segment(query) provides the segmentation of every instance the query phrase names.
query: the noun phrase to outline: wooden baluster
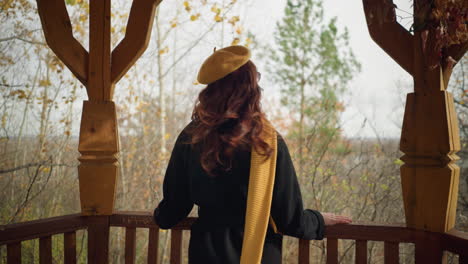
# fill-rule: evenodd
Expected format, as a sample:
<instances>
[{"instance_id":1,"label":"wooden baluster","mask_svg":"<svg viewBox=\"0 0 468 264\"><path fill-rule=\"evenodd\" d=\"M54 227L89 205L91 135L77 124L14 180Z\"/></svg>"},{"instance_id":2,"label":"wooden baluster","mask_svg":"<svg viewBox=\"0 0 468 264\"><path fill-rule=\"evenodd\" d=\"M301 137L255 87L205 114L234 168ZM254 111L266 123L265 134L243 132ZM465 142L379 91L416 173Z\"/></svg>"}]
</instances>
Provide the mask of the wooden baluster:
<instances>
[{"instance_id":1,"label":"wooden baluster","mask_svg":"<svg viewBox=\"0 0 468 264\"><path fill-rule=\"evenodd\" d=\"M355 263L358 264L366 264L367 262L367 241L365 240L356 240L355 249Z\"/></svg>"},{"instance_id":2,"label":"wooden baluster","mask_svg":"<svg viewBox=\"0 0 468 264\"><path fill-rule=\"evenodd\" d=\"M134 227L127 227L126 229L125 242L125 264L133 264L135 263L136 249L136 228Z\"/></svg>"},{"instance_id":3,"label":"wooden baluster","mask_svg":"<svg viewBox=\"0 0 468 264\"><path fill-rule=\"evenodd\" d=\"M384 244L384 263L387 264L398 264L399 262L399 244L396 242L391 242L385 241Z\"/></svg>"},{"instance_id":4,"label":"wooden baluster","mask_svg":"<svg viewBox=\"0 0 468 264\"><path fill-rule=\"evenodd\" d=\"M52 251L51 240L51 236L45 236L47 237L42 237L40 238L39 249L40 260L40 264L51 264L52 262Z\"/></svg>"},{"instance_id":5,"label":"wooden baluster","mask_svg":"<svg viewBox=\"0 0 468 264\"><path fill-rule=\"evenodd\" d=\"M10 264L21 264L21 242L16 242L18 243L7 244L7 263Z\"/></svg>"},{"instance_id":6,"label":"wooden baluster","mask_svg":"<svg viewBox=\"0 0 468 264\"><path fill-rule=\"evenodd\" d=\"M77 232L74 231L70 232L64 233L64 263L67 264L76 264L76 233Z\"/></svg>"},{"instance_id":7,"label":"wooden baluster","mask_svg":"<svg viewBox=\"0 0 468 264\"><path fill-rule=\"evenodd\" d=\"M468 254L463 254L465 255L459 255L459 264L468 264Z\"/></svg>"},{"instance_id":8,"label":"wooden baluster","mask_svg":"<svg viewBox=\"0 0 468 264\"><path fill-rule=\"evenodd\" d=\"M298 259L298 263L301 264L309 264L310 262L309 250L310 246L310 242L309 240L299 239Z\"/></svg>"},{"instance_id":9,"label":"wooden baluster","mask_svg":"<svg viewBox=\"0 0 468 264\"><path fill-rule=\"evenodd\" d=\"M338 240L333 238L327 238L327 264L338 264Z\"/></svg>"},{"instance_id":10,"label":"wooden baluster","mask_svg":"<svg viewBox=\"0 0 468 264\"><path fill-rule=\"evenodd\" d=\"M147 260L148 264L157 264L158 252L159 228L149 228L149 233L148 252L148 256Z\"/></svg>"},{"instance_id":11,"label":"wooden baluster","mask_svg":"<svg viewBox=\"0 0 468 264\"><path fill-rule=\"evenodd\" d=\"M88 219L88 264L104 264L108 263L109 239L109 217L105 216L89 216Z\"/></svg>"},{"instance_id":12,"label":"wooden baluster","mask_svg":"<svg viewBox=\"0 0 468 264\"><path fill-rule=\"evenodd\" d=\"M171 247L170 264L180 264L181 262L181 255L182 235L182 230L171 230Z\"/></svg>"}]
</instances>

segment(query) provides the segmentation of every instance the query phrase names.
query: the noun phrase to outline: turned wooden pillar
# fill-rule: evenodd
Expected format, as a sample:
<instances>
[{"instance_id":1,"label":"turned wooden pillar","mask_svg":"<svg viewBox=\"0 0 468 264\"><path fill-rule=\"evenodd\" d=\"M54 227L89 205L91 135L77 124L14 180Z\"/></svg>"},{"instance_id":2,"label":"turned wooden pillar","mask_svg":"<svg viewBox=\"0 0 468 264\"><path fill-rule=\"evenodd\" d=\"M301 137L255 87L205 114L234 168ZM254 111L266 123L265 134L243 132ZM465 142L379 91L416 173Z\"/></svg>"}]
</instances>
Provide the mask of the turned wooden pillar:
<instances>
[{"instance_id":1,"label":"turned wooden pillar","mask_svg":"<svg viewBox=\"0 0 468 264\"><path fill-rule=\"evenodd\" d=\"M90 15L89 52L85 50L77 40L73 37L71 23L63 0L37 0L38 9L46 40L49 46L86 88L89 100L83 102L83 108L79 140L80 164L78 168L81 206L82 214L87 215L109 215L113 213L116 181L119 173L118 160L119 147L116 110L115 104L112 100L115 85L141 55L147 47L149 40L156 7L162 0L134 0L131 9L124 39L117 46L111 53L111 26L111 0L90 0Z\"/></svg>"},{"instance_id":2,"label":"turned wooden pillar","mask_svg":"<svg viewBox=\"0 0 468 264\"><path fill-rule=\"evenodd\" d=\"M401 168L401 178L404 206L407 226L432 231L445 232L454 226L458 194L459 174L459 168L455 163L458 159L456 154L460 149L460 144L457 119L452 96L446 89L453 66L464 54L467 47L466 43L448 46L438 41L437 30L429 19L435 19L430 16L433 6L429 0L414 0L414 16L413 35L396 22L395 7L392 0L363 0L366 18L370 34L374 41L383 49L414 78L414 92L407 95L406 105L401 136L400 148L404 155L402 159L405 163Z\"/></svg>"}]
</instances>

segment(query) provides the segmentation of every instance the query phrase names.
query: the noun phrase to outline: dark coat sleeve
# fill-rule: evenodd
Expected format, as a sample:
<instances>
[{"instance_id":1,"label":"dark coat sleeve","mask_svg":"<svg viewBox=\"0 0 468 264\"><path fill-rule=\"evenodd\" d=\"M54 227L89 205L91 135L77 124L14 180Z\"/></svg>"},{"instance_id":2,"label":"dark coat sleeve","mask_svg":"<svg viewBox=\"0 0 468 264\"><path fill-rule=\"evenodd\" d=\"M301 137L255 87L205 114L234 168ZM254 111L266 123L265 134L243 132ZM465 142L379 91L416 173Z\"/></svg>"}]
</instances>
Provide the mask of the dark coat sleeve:
<instances>
[{"instance_id":1,"label":"dark coat sleeve","mask_svg":"<svg viewBox=\"0 0 468 264\"><path fill-rule=\"evenodd\" d=\"M278 145L276 170L272 204L271 211L271 215L279 231L285 235L311 240L314 239L319 240L323 239L325 228L323 217L318 211L308 209L304 210L301 193L296 174L289 152L288 148L283 138L278 133Z\"/></svg>"},{"instance_id":2,"label":"dark coat sleeve","mask_svg":"<svg viewBox=\"0 0 468 264\"><path fill-rule=\"evenodd\" d=\"M194 205L190 197L189 178L187 165L190 148L190 144L182 144L187 141L182 132L177 139L172 152L165 175L163 185L163 199L155 210L154 213L154 219L160 228L168 229L187 217Z\"/></svg>"}]
</instances>

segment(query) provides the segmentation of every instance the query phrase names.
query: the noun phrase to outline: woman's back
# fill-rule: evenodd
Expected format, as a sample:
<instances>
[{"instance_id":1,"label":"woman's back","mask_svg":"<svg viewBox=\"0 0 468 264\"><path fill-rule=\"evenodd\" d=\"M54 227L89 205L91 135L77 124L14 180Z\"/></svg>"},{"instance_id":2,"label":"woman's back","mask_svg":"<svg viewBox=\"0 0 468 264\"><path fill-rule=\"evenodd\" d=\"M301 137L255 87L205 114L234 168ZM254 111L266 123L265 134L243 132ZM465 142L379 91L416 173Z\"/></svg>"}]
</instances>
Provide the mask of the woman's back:
<instances>
[{"instance_id":1,"label":"woman's back","mask_svg":"<svg viewBox=\"0 0 468 264\"><path fill-rule=\"evenodd\" d=\"M239 263L244 228L251 152L243 150L235 151L231 170L214 177L207 174L203 169L200 163L200 145L184 144L190 141L190 135L185 132L187 127L180 134L175 144L164 180L164 199L155 211L155 220L163 228L170 228L188 215L195 203L198 207L199 218L192 227L189 251L190 263ZM292 162L286 144L280 135L278 135L278 151L276 172L271 213L272 218L281 233L305 239L322 239L324 231L323 217L316 211L303 209L301 194ZM263 263L281 263L281 256L282 234L276 234L270 225L265 240Z\"/></svg>"}]
</instances>

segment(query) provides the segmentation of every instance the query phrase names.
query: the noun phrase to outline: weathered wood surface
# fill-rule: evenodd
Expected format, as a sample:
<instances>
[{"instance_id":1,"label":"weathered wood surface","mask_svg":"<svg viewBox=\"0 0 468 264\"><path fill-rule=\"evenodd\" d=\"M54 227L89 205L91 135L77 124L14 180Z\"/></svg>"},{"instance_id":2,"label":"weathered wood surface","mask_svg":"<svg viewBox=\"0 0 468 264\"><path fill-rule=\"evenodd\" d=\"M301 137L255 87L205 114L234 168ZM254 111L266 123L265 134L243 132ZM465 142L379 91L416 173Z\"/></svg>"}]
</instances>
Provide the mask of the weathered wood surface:
<instances>
[{"instance_id":1,"label":"weathered wood surface","mask_svg":"<svg viewBox=\"0 0 468 264\"><path fill-rule=\"evenodd\" d=\"M89 216L88 219L88 264L104 264L109 263L109 232L110 228L108 216Z\"/></svg>"},{"instance_id":2,"label":"weathered wood surface","mask_svg":"<svg viewBox=\"0 0 468 264\"><path fill-rule=\"evenodd\" d=\"M398 264L399 262L399 244L396 242L386 242L388 241L384 242L384 263L387 264Z\"/></svg>"},{"instance_id":3,"label":"weathered wood surface","mask_svg":"<svg viewBox=\"0 0 468 264\"><path fill-rule=\"evenodd\" d=\"M117 154L119 150L116 110L114 102L110 101L84 101L81 126L80 130L79 151L82 155L79 159L81 163L78 168L79 175L80 197L82 212L85 215L111 215L113 210L118 172Z\"/></svg>"},{"instance_id":4,"label":"weathered wood surface","mask_svg":"<svg viewBox=\"0 0 468 264\"><path fill-rule=\"evenodd\" d=\"M133 264L135 263L136 251L136 228L134 227L128 227L124 230L126 230L125 235L125 264Z\"/></svg>"},{"instance_id":5,"label":"weathered wood surface","mask_svg":"<svg viewBox=\"0 0 468 264\"><path fill-rule=\"evenodd\" d=\"M56 234L59 234L81 229L85 229L87 225L87 218L78 214L72 214L74 215L69 215L37 220L26 222L0 226L0 245L8 244Z\"/></svg>"},{"instance_id":6,"label":"weathered wood surface","mask_svg":"<svg viewBox=\"0 0 468 264\"><path fill-rule=\"evenodd\" d=\"M171 232L171 238L170 259L170 264L180 264L181 262L182 244L183 230L172 229Z\"/></svg>"},{"instance_id":7,"label":"weathered wood surface","mask_svg":"<svg viewBox=\"0 0 468 264\"><path fill-rule=\"evenodd\" d=\"M309 264L310 262L310 241L301 239L298 239L298 263L301 264Z\"/></svg>"},{"instance_id":8,"label":"weathered wood surface","mask_svg":"<svg viewBox=\"0 0 468 264\"><path fill-rule=\"evenodd\" d=\"M426 230L441 232L449 230L454 226L458 194L459 168L455 163L458 159L456 154L460 149L460 144L457 119L451 94L445 91L448 83L453 65L441 60L442 50L429 49L436 46L437 37L433 37L434 32L427 28L426 21L428 12L425 8L430 7L430 2L426 0L414 0L414 28L413 36L396 21L395 6L392 0L363 0L364 9L370 34L374 41L408 72L414 77L414 93L408 94L403 123L400 148L405 155L401 158L405 163L401 168L401 178L406 220L406 224L410 227ZM444 50L444 54L457 59L461 58L468 47L468 43L453 45Z\"/></svg>"},{"instance_id":9,"label":"weathered wood surface","mask_svg":"<svg viewBox=\"0 0 468 264\"><path fill-rule=\"evenodd\" d=\"M44 236L46 237L41 237L39 241L39 257L40 255L39 262L41 264L52 264L52 243L51 236Z\"/></svg>"},{"instance_id":10,"label":"weathered wood surface","mask_svg":"<svg viewBox=\"0 0 468 264\"><path fill-rule=\"evenodd\" d=\"M16 242L7 245L7 264L21 264L21 242Z\"/></svg>"},{"instance_id":11,"label":"weathered wood surface","mask_svg":"<svg viewBox=\"0 0 468 264\"><path fill-rule=\"evenodd\" d=\"M159 235L159 228L151 227L149 229L148 252L147 264L157 264L158 256Z\"/></svg>"},{"instance_id":12,"label":"weathered wood surface","mask_svg":"<svg viewBox=\"0 0 468 264\"><path fill-rule=\"evenodd\" d=\"M391 57L405 70L410 74L413 74L413 44L412 35L404 28L396 22L396 16L393 4L391 1L383 0L363 0L364 11L369 32L372 39Z\"/></svg>"},{"instance_id":13,"label":"weathered wood surface","mask_svg":"<svg viewBox=\"0 0 468 264\"><path fill-rule=\"evenodd\" d=\"M327 237L327 240L326 245L327 243L326 250L326 263L329 264L338 264L338 239L334 238Z\"/></svg>"},{"instance_id":14,"label":"weathered wood surface","mask_svg":"<svg viewBox=\"0 0 468 264\"><path fill-rule=\"evenodd\" d=\"M91 0L89 5L90 7L89 16L90 20L89 41L89 56L88 79L88 96L90 101L109 101L113 99L110 95L111 85L110 77L111 67L111 0Z\"/></svg>"},{"instance_id":15,"label":"weathered wood surface","mask_svg":"<svg viewBox=\"0 0 468 264\"><path fill-rule=\"evenodd\" d=\"M367 262L367 241L365 240L356 240L355 247L355 263L358 264L366 264Z\"/></svg>"},{"instance_id":16,"label":"weathered wood surface","mask_svg":"<svg viewBox=\"0 0 468 264\"><path fill-rule=\"evenodd\" d=\"M59 58L71 71L83 85L87 86L88 53L77 40L73 37L72 28L68 13L65 6L65 1L61 0L37 0L37 6L46 41L49 46Z\"/></svg>"},{"instance_id":17,"label":"weathered wood surface","mask_svg":"<svg viewBox=\"0 0 468 264\"><path fill-rule=\"evenodd\" d=\"M118 82L131 67L147 48L149 41L156 8L162 0L134 0L132 5L126 30L125 36L112 52L112 70L111 77L112 83ZM111 95L112 97L113 92L112 90Z\"/></svg>"},{"instance_id":18,"label":"weathered wood surface","mask_svg":"<svg viewBox=\"0 0 468 264\"><path fill-rule=\"evenodd\" d=\"M81 154L79 170L81 208L84 215L112 215L115 196L115 185L118 174L117 155L119 151L117 127L115 107L112 101L115 84L129 69L148 47L156 7L162 0L134 0L131 9L125 37L112 53L111 50L111 0L91 0L89 4L90 29L89 40L89 54L73 36L71 23L63 0L37 0L38 9L47 43L55 53L74 74L86 87L89 101L84 102L80 136L79 150ZM114 109L110 113L105 110Z\"/></svg>"},{"instance_id":19,"label":"weathered wood surface","mask_svg":"<svg viewBox=\"0 0 468 264\"><path fill-rule=\"evenodd\" d=\"M126 258L129 264L133 258L128 256L134 256L134 242L136 228L149 228L148 263L157 263L158 251L158 238L159 228L153 221L151 212L119 212L111 216L93 216L87 217L79 215L73 215L50 218L4 226L0 226L0 245L8 244L7 248L8 256L12 263L17 263L21 256L21 250L20 241L38 238L42 238L43 248L48 248L47 241L54 234L64 233L64 247L65 263L76 263L76 237L75 230L88 228L89 263L106 263L108 258L109 226L127 227L128 233L126 241ZM452 230L446 233L429 232L405 227L400 224L354 223L349 225L339 225L327 227L327 255L329 263L336 263L338 255L338 239L356 240L356 263L366 263L367 253L366 240L385 241L386 262L393 263L397 256L398 243L416 243L416 258L419 263L425 263L426 259L439 258L443 259L443 250L460 255L460 259L466 259L468 244L468 233ZM174 264L179 262L182 251L181 244L182 230L189 230L196 218L187 218L172 229L171 257ZM299 240L299 263L308 263L310 241Z\"/></svg>"},{"instance_id":20,"label":"weathered wood surface","mask_svg":"<svg viewBox=\"0 0 468 264\"><path fill-rule=\"evenodd\" d=\"M77 232L74 231L70 232L64 233L64 260L65 264L76 264L77 261L76 256L76 233Z\"/></svg>"}]
</instances>

